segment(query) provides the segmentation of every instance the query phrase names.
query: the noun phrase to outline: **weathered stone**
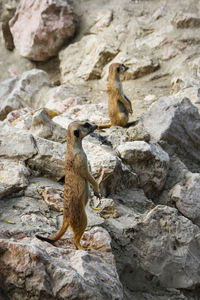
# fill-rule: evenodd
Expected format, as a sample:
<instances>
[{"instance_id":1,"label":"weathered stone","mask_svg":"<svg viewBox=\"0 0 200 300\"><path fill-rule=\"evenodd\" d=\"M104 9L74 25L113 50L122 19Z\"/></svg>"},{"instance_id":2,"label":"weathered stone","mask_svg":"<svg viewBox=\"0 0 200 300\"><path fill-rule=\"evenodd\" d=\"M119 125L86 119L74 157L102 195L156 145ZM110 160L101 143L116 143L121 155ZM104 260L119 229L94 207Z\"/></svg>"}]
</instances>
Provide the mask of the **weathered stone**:
<instances>
[{"instance_id":1,"label":"weathered stone","mask_svg":"<svg viewBox=\"0 0 200 300\"><path fill-rule=\"evenodd\" d=\"M136 174L129 169L121 160L110 147L99 143L96 139L89 137L83 141L83 145L85 152L86 152L93 176L97 179L100 184L101 191L104 197L108 195L129 187L138 185L138 180Z\"/></svg>"},{"instance_id":2,"label":"weathered stone","mask_svg":"<svg viewBox=\"0 0 200 300\"><path fill-rule=\"evenodd\" d=\"M23 116L23 118L26 114L34 112L32 111L34 110L30 107L27 107L17 110L12 111L8 114L6 119L13 125L15 125L16 121L17 120Z\"/></svg>"},{"instance_id":3,"label":"weathered stone","mask_svg":"<svg viewBox=\"0 0 200 300\"><path fill-rule=\"evenodd\" d=\"M8 50L12 51L14 48L14 44L12 35L10 31L9 22L10 20L14 15L16 8L17 7L8 6L10 7L6 7L6 9L3 14L2 19L2 31L5 44L5 46Z\"/></svg>"},{"instance_id":4,"label":"weathered stone","mask_svg":"<svg viewBox=\"0 0 200 300\"><path fill-rule=\"evenodd\" d=\"M61 80L63 84L69 82L73 84L78 82L81 83L88 80L96 79L100 79L102 71L105 65L110 61L117 55L118 51L115 46L111 43L104 39L98 38L94 35L91 35L84 37L78 42L70 45L59 53L61 74Z\"/></svg>"},{"instance_id":5,"label":"weathered stone","mask_svg":"<svg viewBox=\"0 0 200 300\"><path fill-rule=\"evenodd\" d=\"M112 10L108 10L106 11L101 11L97 16L95 20L95 23L90 30L91 33L97 33L104 30L104 28L109 26L112 21L113 17L113 13Z\"/></svg>"},{"instance_id":6,"label":"weathered stone","mask_svg":"<svg viewBox=\"0 0 200 300\"><path fill-rule=\"evenodd\" d=\"M36 155L28 160L27 162L30 167L31 168L38 171L42 174L46 174L50 177L55 177L57 181L58 180L65 176L65 158L66 146L59 143L43 139L39 137L35 136L34 135L34 139L36 144L37 150L38 150Z\"/></svg>"},{"instance_id":7,"label":"weathered stone","mask_svg":"<svg viewBox=\"0 0 200 300\"><path fill-rule=\"evenodd\" d=\"M119 126L113 126L107 129L102 132L100 130L100 135L105 138L105 143L108 143L112 145L113 149L115 149L121 144L127 141L128 141L129 137L127 133L128 130Z\"/></svg>"},{"instance_id":8,"label":"weathered stone","mask_svg":"<svg viewBox=\"0 0 200 300\"><path fill-rule=\"evenodd\" d=\"M102 199L97 199L93 200L94 204L93 209L98 211L101 217L103 217L105 219L112 217L112 218L116 218L118 215L116 207L113 199L109 198L100 198Z\"/></svg>"},{"instance_id":9,"label":"weathered stone","mask_svg":"<svg viewBox=\"0 0 200 300\"><path fill-rule=\"evenodd\" d=\"M199 226L200 226L200 204L199 200L200 184L200 174L188 172L185 177L185 181L181 184L178 184L174 186L170 192L170 196L171 198L176 204L177 209L186 217L190 219L191 221Z\"/></svg>"},{"instance_id":10,"label":"weathered stone","mask_svg":"<svg viewBox=\"0 0 200 300\"><path fill-rule=\"evenodd\" d=\"M150 140L150 135L144 127L144 126L142 122L138 122L135 126L131 126L131 127L127 129L128 140L131 141L142 141L149 142Z\"/></svg>"},{"instance_id":11,"label":"weathered stone","mask_svg":"<svg viewBox=\"0 0 200 300\"><path fill-rule=\"evenodd\" d=\"M47 187L43 188L38 188L37 190L40 195L42 195L43 198L46 203L48 204L49 208L58 211L63 211L62 205L63 203L63 199L64 195L63 190L59 190L51 187Z\"/></svg>"},{"instance_id":12,"label":"weathered stone","mask_svg":"<svg viewBox=\"0 0 200 300\"><path fill-rule=\"evenodd\" d=\"M107 104L101 103L97 104L93 104L77 105L73 107L72 107L65 113L61 115L54 118L53 121L54 121L65 128L67 128L67 127L69 120L74 120L78 119L82 121L88 121L92 122L96 124L102 124L109 123L108 111L108 107Z\"/></svg>"},{"instance_id":13,"label":"weathered stone","mask_svg":"<svg viewBox=\"0 0 200 300\"><path fill-rule=\"evenodd\" d=\"M139 181L139 185L144 189L145 193L149 196L153 195L156 192L161 191L165 182L168 173L169 165L169 160L170 160L168 155L158 144L148 143L141 141L136 141L132 142L127 142L122 144L118 146L116 150L124 161L131 166L132 170L137 174Z\"/></svg>"},{"instance_id":14,"label":"weathered stone","mask_svg":"<svg viewBox=\"0 0 200 300\"><path fill-rule=\"evenodd\" d=\"M30 175L30 171L28 170L23 162L14 161L10 160L2 159L0 161L0 198L19 191L25 188L28 184L28 178Z\"/></svg>"},{"instance_id":15,"label":"weathered stone","mask_svg":"<svg viewBox=\"0 0 200 300\"><path fill-rule=\"evenodd\" d=\"M176 14L172 21L172 24L177 28L191 28L200 27L200 16L199 18L196 14L190 13L179 13L177 14Z\"/></svg>"},{"instance_id":16,"label":"weathered stone","mask_svg":"<svg viewBox=\"0 0 200 300\"><path fill-rule=\"evenodd\" d=\"M102 300L111 299L119 300L124 298L121 284L119 280L115 265L114 258L111 252L109 234L103 229L94 228L88 238L87 244L101 250L88 252L84 251L76 251L72 249L66 249L63 247L55 247L47 243L42 242L35 238L25 237L22 233L9 238L5 235L1 234L0 247L1 254L0 263L0 267L3 271L0 276L1 284L1 291L11 298L23 298L28 300L31 297L47 299L71 299L75 297L77 299L98 299Z\"/></svg>"},{"instance_id":17,"label":"weathered stone","mask_svg":"<svg viewBox=\"0 0 200 300\"><path fill-rule=\"evenodd\" d=\"M15 46L21 55L35 61L43 61L57 54L63 43L69 41L74 35L76 27L76 19L71 7L66 1L61 0L57 1L51 0L50 1L44 0L40 1L36 4L34 0L29 1L21 0L21 1L14 16L9 23L11 32L13 36Z\"/></svg>"},{"instance_id":18,"label":"weathered stone","mask_svg":"<svg viewBox=\"0 0 200 300\"><path fill-rule=\"evenodd\" d=\"M7 158L26 160L34 156L37 152L37 148L33 137L30 133L20 130L11 127L3 126L0 131L0 145L1 143L0 152L0 157Z\"/></svg>"},{"instance_id":19,"label":"weathered stone","mask_svg":"<svg viewBox=\"0 0 200 300\"><path fill-rule=\"evenodd\" d=\"M64 113L65 112L70 108L77 105L82 104L81 98L79 97L70 97L64 100L54 100L56 99L49 100L45 106L47 108L60 114Z\"/></svg>"},{"instance_id":20,"label":"weathered stone","mask_svg":"<svg viewBox=\"0 0 200 300\"><path fill-rule=\"evenodd\" d=\"M31 132L36 135L42 138L47 139L58 142L63 143L66 141L67 130L62 127L50 119L48 115L44 109L40 109L33 114L32 119L32 123L30 129Z\"/></svg>"},{"instance_id":21,"label":"weathered stone","mask_svg":"<svg viewBox=\"0 0 200 300\"><path fill-rule=\"evenodd\" d=\"M25 72L20 76L5 81L0 84L0 96L1 100L0 107L0 120L5 119L8 113L14 110L29 106L34 108L34 102L36 94L46 87L50 87L50 84L47 77L47 73L41 70L32 69L34 70Z\"/></svg>"},{"instance_id":22,"label":"weathered stone","mask_svg":"<svg viewBox=\"0 0 200 300\"><path fill-rule=\"evenodd\" d=\"M174 98L162 97L155 103L151 107L150 111L143 117L142 121L146 131L150 134L151 138L152 139L157 141L162 140L166 141L170 144L177 145L177 151L183 154L187 153L189 156L194 158L198 161L200 160L199 153L200 137L199 139L200 125L200 117L197 108L192 104L188 98L180 98L178 99Z\"/></svg>"},{"instance_id":23,"label":"weathered stone","mask_svg":"<svg viewBox=\"0 0 200 300\"><path fill-rule=\"evenodd\" d=\"M140 261L142 268L147 272L155 276L163 287L174 288L184 288L186 289L193 288L199 284L200 280L200 275L198 271L200 266L200 245L199 240L200 236L200 232L199 228L186 218L178 214L178 211L174 208L159 205L144 216L142 222L138 222L132 229L132 231L128 230L127 233L134 241L134 248Z\"/></svg>"}]
</instances>

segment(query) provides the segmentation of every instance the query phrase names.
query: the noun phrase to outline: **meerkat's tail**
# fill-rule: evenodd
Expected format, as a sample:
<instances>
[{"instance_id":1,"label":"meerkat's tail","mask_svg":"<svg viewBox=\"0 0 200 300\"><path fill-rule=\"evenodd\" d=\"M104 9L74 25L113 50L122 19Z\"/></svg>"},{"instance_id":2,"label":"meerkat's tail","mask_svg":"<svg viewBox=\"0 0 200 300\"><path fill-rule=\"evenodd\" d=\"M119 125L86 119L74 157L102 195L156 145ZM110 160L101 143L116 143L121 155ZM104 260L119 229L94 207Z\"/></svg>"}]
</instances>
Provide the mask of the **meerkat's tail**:
<instances>
[{"instance_id":1,"label":"meerkat's tail","mask_svg":"<svg viewBox=\"0 0 200 300\"><path fill-rule=\"evenodd\" d=\"M69 225L69 223L65 221L64 220L61 228L57 234L55 236L51 237L47 238L49 237L44 237L37 234L35 236L39 239L43 241L46 241L53 244L55 242L61 238L63 236L67 229Z\"/></svg>"},{"instance_id":2,"label":"meerkat's tail","mask_svg":"<svg viewBox=\"0 0 200 300\"><path fill-rule=\"evenodd\" d=\"M101 124L100 126L99 124L97 130L100 129L110 128L112 125L110 124Z\"/></svg>"}]
</instances>

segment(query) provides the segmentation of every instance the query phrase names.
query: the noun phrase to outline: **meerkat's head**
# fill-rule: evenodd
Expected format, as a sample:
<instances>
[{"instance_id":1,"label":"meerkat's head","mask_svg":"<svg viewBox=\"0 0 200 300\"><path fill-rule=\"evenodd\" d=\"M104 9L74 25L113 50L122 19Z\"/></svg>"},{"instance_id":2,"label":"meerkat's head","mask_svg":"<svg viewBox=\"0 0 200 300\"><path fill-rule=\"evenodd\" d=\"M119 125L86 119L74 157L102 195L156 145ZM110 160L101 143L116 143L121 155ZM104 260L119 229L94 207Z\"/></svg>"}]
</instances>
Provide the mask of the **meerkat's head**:
<instances>
[{"instance_id":1,"label":"meerkat's head","mask_svg":"<svg viewBox=\"0 0 200 300\"><path fill-rule=\"evenodd\" d=\"M118 78L120 74L121 74L127 71L129 68L123 64L118 63L114 63L110 65L109 68L109 78Z\"/></svg>"},{"instance_id":2,"label":"meerkat's head","mask_svg":"<svg viewBox=\"0 0 200 300\"><path fill-rule=\"evenodd\" d=\"M68 129L67 139L72 142L73 140L74 142L82 140L84 137L93 132L98 128L97 125L92 124L88 122L76 121L74 121L69 124Z\"/></svg>"}]
</instances>

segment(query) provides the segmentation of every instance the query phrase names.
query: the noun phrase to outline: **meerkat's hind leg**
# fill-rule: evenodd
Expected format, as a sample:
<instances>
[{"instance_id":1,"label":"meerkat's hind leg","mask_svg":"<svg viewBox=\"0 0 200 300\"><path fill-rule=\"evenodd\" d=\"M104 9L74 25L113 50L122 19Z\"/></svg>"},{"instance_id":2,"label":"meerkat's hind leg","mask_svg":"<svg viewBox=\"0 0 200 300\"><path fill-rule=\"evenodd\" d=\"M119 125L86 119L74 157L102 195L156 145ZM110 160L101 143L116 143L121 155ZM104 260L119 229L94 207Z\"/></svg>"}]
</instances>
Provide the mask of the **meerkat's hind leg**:
<instances>
[{"instance_id":1,"label":"meerkat's hind leg","mask_svg":"<svg viewBox=\"0 0 200 300\"><path fill-rule=\"evenodd\" d=\"M74 237L73 235L74 243L75 245L78 250L87 250L87 249L81 246L80 241L83 235L87 225L87 218L86 214L83 214L81 220L80 224L82 225L80 226L72 226L72 223L71 226L73 233Z\"/></svg>"}]
</instances>

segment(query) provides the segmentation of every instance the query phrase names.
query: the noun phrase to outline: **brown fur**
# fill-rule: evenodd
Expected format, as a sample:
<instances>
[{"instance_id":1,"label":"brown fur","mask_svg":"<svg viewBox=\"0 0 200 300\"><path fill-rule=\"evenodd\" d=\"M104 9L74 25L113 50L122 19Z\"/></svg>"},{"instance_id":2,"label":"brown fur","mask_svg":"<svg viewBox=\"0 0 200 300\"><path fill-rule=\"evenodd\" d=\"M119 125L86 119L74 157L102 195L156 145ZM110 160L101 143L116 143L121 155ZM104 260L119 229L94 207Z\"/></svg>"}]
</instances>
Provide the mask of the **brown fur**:
<instances>
[{"instance_id":1,"label":"brown fur","mask_svg":"<svg viewBox=\"0 0 200 300\"><path fill-rule=\"evenodd\" d=\"M40 239L53 243L60 239L70 225L74 235L74 242L77 249L84 249L80 244L80 240L84 232L87 225L87 218L85 210L85 207L88 201L89 191L88 182L92 185L97 195L99 195L99 185L90 173L88 169L87 157L82 147L82 139L89 134L94 131L97 127L88 123L76 121L71 123L68 128L67 141L67 146L65 166L66 173L65 180L64 190L63 213L63 222L62 226L60 230L55 236L48 238L43 237L39 235L35 235Z\"/></svg>"},{"instance_id":2,"label":"brown fur","mask_svg":"<svg viewBox=\"0 0 200 300\"><path fill-rule=\"evenodd\" d=\"M101 129L102 128L108 128L112 126L120 126L124 127L127 125L129 117L129 113L132 113L132 106L130 100L124 95L122 85L120 79L120 74L126 71L128 68L122 64L116 63L114 63L110 65L109 70L109 75L107 88L108 94L108 107L109 115L111 123L109 124L104 124L97 126Z\"/></svg>"}]
</instances>

